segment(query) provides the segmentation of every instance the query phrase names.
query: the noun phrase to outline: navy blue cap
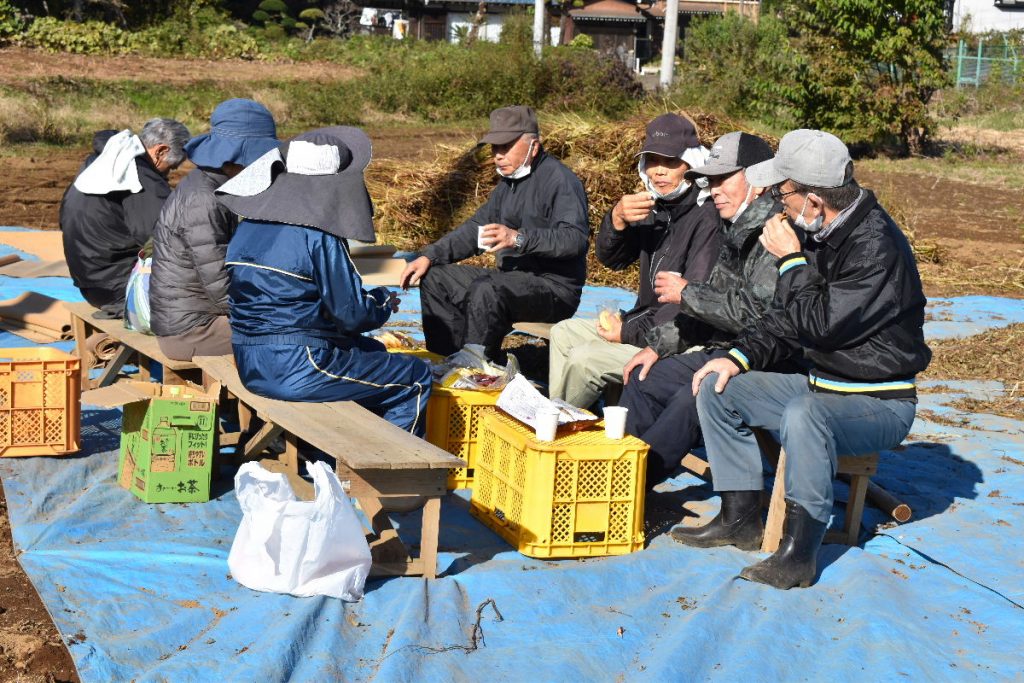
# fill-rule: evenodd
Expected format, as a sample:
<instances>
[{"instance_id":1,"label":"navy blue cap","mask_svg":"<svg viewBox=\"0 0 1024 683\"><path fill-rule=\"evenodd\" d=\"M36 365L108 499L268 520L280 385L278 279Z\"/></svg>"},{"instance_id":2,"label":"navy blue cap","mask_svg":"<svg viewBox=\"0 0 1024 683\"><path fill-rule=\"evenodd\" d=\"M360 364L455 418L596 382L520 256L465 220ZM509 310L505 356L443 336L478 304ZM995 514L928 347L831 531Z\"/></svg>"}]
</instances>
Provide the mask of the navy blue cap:
<instances>
[{"instance_id":1,"label":"navy blue cap","mask_svg":"<svg viewBox=\"0 0 1024 683\"><path fill-rule=\"evenodd\" d=\"M266 107L252 100L236 98L224 101L215 108L211 116L211 131L190 140L184 147L189 159L197 166L209 168L219 168L226 163L234 163L245 167L279 145L276 135L276 126L272 115Z\"/></svg>"}]
</instances>

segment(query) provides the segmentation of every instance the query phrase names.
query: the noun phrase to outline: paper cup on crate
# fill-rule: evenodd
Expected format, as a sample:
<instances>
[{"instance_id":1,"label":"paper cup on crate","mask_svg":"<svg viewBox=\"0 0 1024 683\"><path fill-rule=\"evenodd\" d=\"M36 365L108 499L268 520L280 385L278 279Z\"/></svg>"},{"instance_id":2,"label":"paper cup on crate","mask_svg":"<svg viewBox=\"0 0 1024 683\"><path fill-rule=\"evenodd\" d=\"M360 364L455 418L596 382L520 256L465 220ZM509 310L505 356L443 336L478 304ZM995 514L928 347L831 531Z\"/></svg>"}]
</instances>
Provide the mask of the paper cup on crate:
<instances>
[{"instance_id":1,"label":"paper cup on crate","mask_svg":"<svg viewBox=\"0 0 1024 683\"><path fill-rule=\"evenodd\" d=\"M554 441L556 434L560 412L557 408L551 407L543 407L537 410L535 418L535 432L537 441Z\"/></svg>"},{"instance_id":2,"label":"paper cup on crate","mask_svg":"<svg viewBox=\"0 0 1024 683\"><path fill-rule=\"evenodd\" d=\"M625 437L625 425L628 408L617 406L604 407L605 435L607 439L614 440L619 440Z\"/></svg>"}]
</instances>

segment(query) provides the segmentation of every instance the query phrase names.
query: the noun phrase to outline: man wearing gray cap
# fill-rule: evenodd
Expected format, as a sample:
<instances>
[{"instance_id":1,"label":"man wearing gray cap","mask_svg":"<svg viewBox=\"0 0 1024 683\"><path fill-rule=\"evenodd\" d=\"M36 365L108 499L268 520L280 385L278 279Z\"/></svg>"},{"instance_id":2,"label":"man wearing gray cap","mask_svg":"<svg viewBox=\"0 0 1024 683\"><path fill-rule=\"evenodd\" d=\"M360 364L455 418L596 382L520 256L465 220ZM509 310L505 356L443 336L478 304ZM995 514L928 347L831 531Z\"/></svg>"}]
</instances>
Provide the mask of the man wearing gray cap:
<instances>
[{"instance_id":1,"label":"man wearing gray cap","mask_svg":"<svg viewBox=\"0 0 1024 683\"><path fill-rule=\"evenodd\" d=\"M702 441L695 399L690 388L694 373L710 359L724 355L723 349L742 329L771 305L778 276L775 259L758 241L766 220L780 212L782 205L766 194L767 188L754 186L747 179L744 169L773 157L771 146L758 136L736 131L722 136L713 144L707 163L686 172L690 180L707 182L714 205L724 224L717 260L706 282L691 282L668 273L659 273L655 281L655 291L663 301L679 301L677 316L650 329L645 336L645 347L624 364L625 387L619 404L627 408L627 431L648 443L647 482L649 488L669 477L679 467L682 457Z\"/></svg>"},{"instance_id":2,"label":"man wearing gray cap","mask_svg":"<svg viewBox=\"0 0 1024 683\"><path fill-rule=\"evenodd\" d=\"M927 367L931 355L923 336L925 298L909 242L870 192L860 188L853 178L853 165L846 147L837 137L817 130L794 130L782 138L776 157L746 170L749 182L770 187L786 214L767 221L760 241L778 260L779 279L772 307L738 336L725 357L712 360L695 373L692 385L716 488L723 498L722 512L706 526L673 530L675 540L700 547L755 544L762 534L760 495L763 485L761 456L751 427L778 431L787 456L784 486L786 495L786 533L778 550L764 561L741 570L740 577L784 589L810 585L816 574L816 559L832 509L836 457L895 448L910 431L916 408L915 376ZM759 371L788 355L802 352L809 367L806 376ZM812 235L802 246L788 220Z\"/></svg>"},{"instance_id":3,"label":"man wearing gray cap","mask_svg":"<svg viewBox=\"0 0 1024 683\"><path fill-rule=\"evenodd\" d=\"M705 281L713 266L719 249L720 220L707 194L684 176L694 167L705 164L709 151L700 143L694 123L673 112L655 117L646 127L646 138L637 158L637 169L645 191L625 195L604 215L594 246L599 262L616 271L640 262L639 292L634 306L623 314L565 320L552 327L550 341L549 395L586 409L611 388L617 393L622 384L623 365L642 347L649 329L673 319L678 311L678 300L660 300L655 288L656 277L669 274L680 281Z\"/></svg>"},{"instance_id":4,"label":"man wearing gray cap","mask_svg":"<svg viewBox=\"0 0 1024 683\"><path fill-rule=\"evenodd\" d=\"M579 304L586 273L586 255L589 232L586 195L582 183L566 166L543 151L535 112L528 106L509 106L492 111L489 130L479 142L490 145L493 161L501 181L473 216L451 232L423 249L420 256L408 264L399 279L403 288L420 282L424 332L427 349L448 356L467 343L482 344L489 359L501 361L501 342L517 320L556 322L571 317ZM496 269L456 264L483 251L496 254Z\"/></svg>"}]
</instances>

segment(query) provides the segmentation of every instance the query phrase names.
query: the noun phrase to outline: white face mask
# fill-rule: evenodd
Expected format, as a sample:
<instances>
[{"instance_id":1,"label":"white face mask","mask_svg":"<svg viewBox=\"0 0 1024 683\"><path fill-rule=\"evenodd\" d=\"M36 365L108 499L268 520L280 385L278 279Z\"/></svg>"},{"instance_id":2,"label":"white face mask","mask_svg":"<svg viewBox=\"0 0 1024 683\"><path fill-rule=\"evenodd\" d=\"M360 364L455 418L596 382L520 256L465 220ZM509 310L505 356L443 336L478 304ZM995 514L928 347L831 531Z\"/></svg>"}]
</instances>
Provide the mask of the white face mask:
<instances>
[{"instance_id":1,"label":"white face mask","mask_svg":"<svg viewBox=\"0 0 1024 683\"><path fill-rule=\"evenodd\" d=\"M505 178L512 180L516 180L521 179L527 176L532 172L531 157L535 141L536 140L531 140L527 153L522 164L509 174L502 173L501 170L496 168L498 174Z\"/></svg>"},{"instance_id":2,"label":"white face mask","mask_svg":"<svg viewBox=\"0 0 1024 683\"><path fill-rule=\"evenodd\" d=\"M748 183L748 191L743 202L741 204L733 216L730 220L734 224L742 214L749 206L750 201L752 197L753 186Z\"/></svg>"},{"instance_id":3,"label":"white face mask","mask_svg":"<svg viewBox=\"0 0 1024 683\"><path fill-rule=\"evenodd\" d=\"M808 200L810 195L806 195L805 199L799 216L794 220L794 224L809 233L815 233L821 230L823 223L823 215L821 212L811 223L807 223L804 217L804 213L806 209Z\"/></svg>"},{"instance_id":4,"label":"white face mask","mask_svg":"<svg viewBox=\"0 0 1024 683\"><path fill-rule=\"evenodd\" d=\"M641 155L638 165L638 171L641 179L646 189L652 194L655 199L661 199L666 201L670 201L683 195L690 188L690 182L684 179L675 189L667 193L663 194L657 191L652 181L646 171L646 162L645 155Z\"/></svg>"}]
</instances>

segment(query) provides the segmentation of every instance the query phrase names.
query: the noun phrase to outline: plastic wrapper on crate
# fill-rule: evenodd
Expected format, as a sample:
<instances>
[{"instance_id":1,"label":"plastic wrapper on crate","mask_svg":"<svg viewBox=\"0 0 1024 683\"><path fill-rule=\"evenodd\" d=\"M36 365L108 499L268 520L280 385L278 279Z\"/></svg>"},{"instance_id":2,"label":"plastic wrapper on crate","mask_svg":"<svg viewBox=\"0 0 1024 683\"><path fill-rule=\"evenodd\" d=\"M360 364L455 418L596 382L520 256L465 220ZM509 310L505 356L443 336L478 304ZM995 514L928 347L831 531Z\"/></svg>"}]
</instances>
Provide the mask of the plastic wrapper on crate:
<instances>
[{"instance_id":1,"label":"plastic wrapper on crate","mask_svg":"<svg viewBox=\"0 0 1024 683\"><path fill-rule=\"evenodd\" d=\"M0 456L9 457L66 455L80 450L80 388L81 376L79 359L55 348L24 348L0 349Z\"/></svg>"},{"instance_id":2,"label":"plastic wrapper on crate","mask_svg":"<svg viewBox=\"0 0 1024 683\"><path fill-rule=\"evenodd\" d=\"M605 439L603 425L561 436L550 442L537 442L533 430L496 410L481 412L480 440L475 465L471 513L525 555L541 558L568 558L627 554L644 548L643 524L647 444L633 437L614 440Z\"/></svg>"},{"instance_id":3,"label":"plastic wrapper on crate","mask_svg":"<svg viewBox=\"0 0 1024 683\"><path fill-rule=\"evenodd\" d=\"M207 390L195 385L164 385L147 382L123 382L83 394L84 402L108 407L123 405L122 435L117 477L119 484L147 503L186 502L205 502L209 500L211 475L216 438L216 411L220 388L216 383Z\"/></svg>"}]
</instances>

